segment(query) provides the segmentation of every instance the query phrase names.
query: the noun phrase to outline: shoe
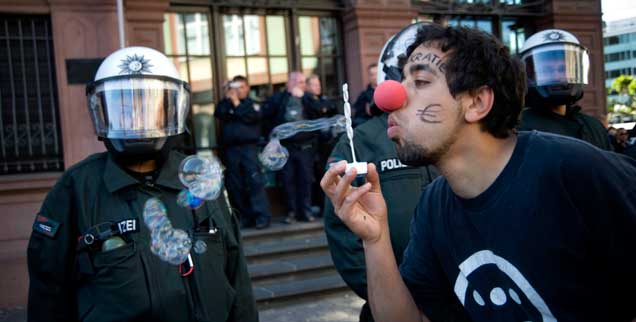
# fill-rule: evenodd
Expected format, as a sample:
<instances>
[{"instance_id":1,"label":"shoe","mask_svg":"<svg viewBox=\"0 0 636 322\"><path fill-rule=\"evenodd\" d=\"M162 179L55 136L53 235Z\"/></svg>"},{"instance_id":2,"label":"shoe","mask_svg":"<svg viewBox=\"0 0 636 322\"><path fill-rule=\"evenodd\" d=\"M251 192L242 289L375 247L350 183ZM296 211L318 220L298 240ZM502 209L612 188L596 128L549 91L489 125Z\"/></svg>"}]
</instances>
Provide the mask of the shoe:
<instances>
[{"instance_id":1,"label":"shoe","mask_svg":"<svg viewBox=\"0 0 636 322\"><path fill-rule=\"evenodd\" d=\"M256 223L255 228L255 229L259 230L267 228L270 226L270 221L268 218L267 220L259 222Z\"/></svg>"},{"instance_id":2,"label":"shoe","mask_svg":"<svg viewBox=\"0 0 636 322\"><path fill-rule=\"evenodd\" d=\"M308 222L312 222L316 221L316 217L313 216L310 212L306 212L302 220L303 221Z\"/></svg>"},{"instance_id":3,"label":"shoe","mask_svg":"<svg viewBox=\"0 0 636 322\"><path fill-rule=\"evenodd\" d=\"M286 218L284 218L282 222L286 224L292 224L296 222L297 221L296 218L295 212L291 211L293 212L289 212Z\"/></svg>"},{"instance_id":4,"label":"shoe","mask_svg":"<svg viewBox=\"0 0 636 322\"><path fill-rule=\"evenodd\" d=\"M320 207L318 206L311 206L311 212L314 217L322 217L322 212Z\"/></svg>"}]
</instances>

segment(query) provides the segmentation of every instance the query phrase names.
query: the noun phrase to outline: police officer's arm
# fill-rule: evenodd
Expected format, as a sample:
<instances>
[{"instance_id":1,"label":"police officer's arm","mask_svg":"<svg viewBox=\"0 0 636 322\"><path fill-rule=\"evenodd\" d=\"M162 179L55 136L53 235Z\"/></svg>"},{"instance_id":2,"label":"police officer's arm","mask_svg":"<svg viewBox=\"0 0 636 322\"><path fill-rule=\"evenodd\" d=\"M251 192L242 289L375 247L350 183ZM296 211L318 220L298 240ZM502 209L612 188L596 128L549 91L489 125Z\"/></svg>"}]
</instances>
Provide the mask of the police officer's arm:
<instances>
[{"instance_id":1,"label":"police officer's arm","mask_svg":"<svg viewBox=\"0 0 636 322\"><path fill-rule=\"evenodd\" d=\"M356 117L359 117L368 116L366 112L366 105L371 102L369 102L366 94L366 89L360 93L353 106L354 112Z\"/></svg>"},{"instance_id":2,"label":"police officer's arm","mask_svg":"<svg viewBox=\"0 0 636 322\"><path fill-rule=\"evenodd\" d=\"M258 316L252 292L252 287L243 250L239 227L238 219L230 213L228 208L225 204L225 202L221 202L229 227L227 234L228 262L226 273L229 283L236 292L236 297L229 317L227 321L234 322L254 322L258 321Z\"/></svg>"},{"instance_id":3,"label":"police officer's arm","mask_svg":"<svg viewBox=\"0 0 636 322\"><path fill-rule=\"evenodd\" d=\"M312 120L323 117L322 109L327 107L326 105L318 99L314 98L314 96L308 93L305 93L302 98L302 103L306 114L308 119Z\"/></svg>"},{"instance_id":4,"label":"police officer's arm","mask_svg":"<svg viewBox=\"0 0 636 322\"><path fill-rule=\"evenodd\" d=\"M257 123L261 117L261 113L255 110L254 106L254 102L250 99L246 99L241 101L241 103L236 107L235 112L235 116L244 123L250 124Z\"/></svg>"},{"instance_id":5,"label":"police officer's arm","mask_svg":"<svg viewBox=\"0 0 636 322\"><path fill-rule=\"evenodd\" d=\"M268 136L275 125L276 121L276 117L281 104L281 100L282 94L276 93L268 98L263 105L261 109L261 118L263 134L266 138Z\"/></svg>"},{"instance_id":6,"label":"police officer's arm","mask_svg":"<svg viewBox=\"0 0 636 322\"><path fill-rule=\"evenodd\" d=\"M331 255L336 268L348 286L361 298L367 299L366 267L362 242L335 214L333 206L328 198L325 198L324 213L323 211L325 230ZM329 159L337 161L345 159L351 161L351 155L350 150L346 136L342 136L334 148Z\"/></svg>"},{"instance_id":7,"label":"police officer's arm","mask_svg":"<svg viewBox=\"0 0 636 322\"><path fill-rule=\"evenodd\" d=\"M228 99L223 99L218 103L214 113L214 116L221 121L228 121L232 119L234 117L230 112L233 107L231 101Z\"/></svg>"},{"instance_id":8,"label":"police officer's arm","mask_svg":"<svg viewBox=\"0 0 636 322\"><path fill-rule=\"evenodd\" d=\"M74 221L74 215L72 209L72 189L65 175L48 194L35 220L27 251L27 262L29 274L28 321L44 321L48 322L63 321L78 321L74 287L75 281L75 246L78 233Z\"/></svg>"}]
</instances>

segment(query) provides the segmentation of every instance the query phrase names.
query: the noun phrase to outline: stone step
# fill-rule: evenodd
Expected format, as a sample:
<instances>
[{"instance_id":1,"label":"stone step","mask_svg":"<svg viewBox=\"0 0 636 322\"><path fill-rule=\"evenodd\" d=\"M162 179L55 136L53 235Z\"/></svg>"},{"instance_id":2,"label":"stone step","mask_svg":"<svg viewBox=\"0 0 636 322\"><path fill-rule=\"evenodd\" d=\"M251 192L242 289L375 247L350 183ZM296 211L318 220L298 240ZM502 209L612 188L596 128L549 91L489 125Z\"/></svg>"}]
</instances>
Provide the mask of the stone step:
<instances>
[{"instance_id":1,"label":"stone step","mask_svg":"<svg viewBox=\"0 0 636 322\"><path fill-rule=\"evenodd\" d=\"M303 274L311 272L330 270L334 269L333 263L331 257L328 253L324 253L311 256L304 255L284 258L268 262L252 264L248 267L249 274L253 282L277 278L293 276L298 278Z\"/></svg>"},{"instance_id":2,"label":"stone step","mask_svg":"<svg viewBox=\"0 0 636 322\"><path fill-rule=\"evenodd\" d=\"M283 240L279 239L263 241L258 243L253 243L244 245L244 252L249 264L255 264L278 259L295 255L301 255L310 256L315 253L326 250L328 247L326 237L323 233L299 237Z\"/></svg>"},{"instance_id":3,"label":"stone step","mask_svg":"<svg viewBox=\"0 0 636 322\"><path fill-rule=\"evenodd\" d=\"M322 220L318 220L310 223L300 222L289 225L281 223L272 223L270 227L262 230L250 229L246 229L241 231L243 242L246 245L260 242L266 240L291 238L304 235L311 235L316 233L320 233L324 231Z\"/></svg>"},{"instance_id":4,"label":"stone step","mask_svg":"<svg viewBox=\"0 0 636 322\"><path fill-rule=\"evenodd\" d=\"M328 275L319 276L300 280L292 280L283 282L279 281L267 283L257 283L253 284L253 290L255 299L260 306L268 304L275 301L284 301L296 297L314 296L322 293L331 292L342 290L347 288L345 283L338 274L334 272Z\"/></svg>"}]
</instances>

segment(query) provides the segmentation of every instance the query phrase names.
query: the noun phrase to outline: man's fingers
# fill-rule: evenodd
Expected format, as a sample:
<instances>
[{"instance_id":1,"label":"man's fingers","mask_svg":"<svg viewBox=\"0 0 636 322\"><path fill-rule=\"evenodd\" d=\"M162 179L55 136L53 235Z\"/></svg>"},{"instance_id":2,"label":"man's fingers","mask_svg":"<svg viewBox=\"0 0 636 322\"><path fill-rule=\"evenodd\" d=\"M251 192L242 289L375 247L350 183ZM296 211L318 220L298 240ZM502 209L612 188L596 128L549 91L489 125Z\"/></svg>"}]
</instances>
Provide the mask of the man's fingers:
<instances>
[{"instance_id":1,"label":"man's fingers","mask_svg":"<svg viewBox=\"0 0 636 322\"><path fill-rule=\"evenodd\" d=\"M366 178L367 182L371 184L371 189L370 191L381 193L381 189L379 175L377 171L376 167L374 163L368 163L367 168L367 173Z\"/></svg>"},{"instance_id":2,"label":"man's fingers","mask_svg":"<svg viewBox=\"0 0 636 322\"><path fill-rule=\"evenodd\" d=\"M345 175L338 183L336 187L335 194L334 198L332 200L335 210L339 208L343 200L346 196L351 187L351 183L356 176L356 172L355 168L350 168Z\"/></svg>"},{"instance_id":3,"label":"man's fingers","mask_svg":"<svg viewBox=\"0 0 636 322\"><path fill-rule=\"evenodd\" d=\"M343 222L347 222L353 211L353 207L358 201L360 197L371 190L372 185L368 182L363 185L357 188L350 189L350 193L346 195L339 209L338 214Z\"/></svg>"},{"instance_id":4,"label":"man's fingers","mask_svg":"<svg viewBox=\"0 0 636 322\"><path fill-rule=\"evenodd\" d=\"M345 170L346 166L346 161L343 160L336 163L333 163L325 173L322 178L320 184L322 190L326 193L329 198L331 198L335 192L335 188L340 180L339 175Z\"/></svg>"}]
</instances>

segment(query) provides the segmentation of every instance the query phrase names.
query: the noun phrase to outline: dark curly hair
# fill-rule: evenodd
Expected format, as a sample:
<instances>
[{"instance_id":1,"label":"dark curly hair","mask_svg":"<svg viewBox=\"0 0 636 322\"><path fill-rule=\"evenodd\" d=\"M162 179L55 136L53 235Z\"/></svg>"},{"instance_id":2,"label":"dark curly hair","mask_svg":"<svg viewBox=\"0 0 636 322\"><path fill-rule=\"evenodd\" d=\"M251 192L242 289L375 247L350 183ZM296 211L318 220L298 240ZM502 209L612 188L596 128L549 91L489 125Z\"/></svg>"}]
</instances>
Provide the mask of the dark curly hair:
<instances>
[{"instance_id":1,"label":"dark curly hair","mask_svg":"<svg viewBox=\"0 0 636 322\"><path fill-rule=\"evenodd\" d=\"M524 102L526 91L526 79L525 70L518 58L511 55L508 48L492 35L476 29L461 27L445 27L435 24L428 24L419 28L415 41L407 49L406 55L402 55L399 59L399 66L402 70L408 59L415 49L422 44L439 49L444 53L448 53L445 64L446 78L450 93L454 98L458 94L465 92L472 92L485 85L492 89L494 93L494 100L492 108L486 117L481 120L481 129L498 138L505 138L515 131Z\"/></svg>"}]
</instances>

